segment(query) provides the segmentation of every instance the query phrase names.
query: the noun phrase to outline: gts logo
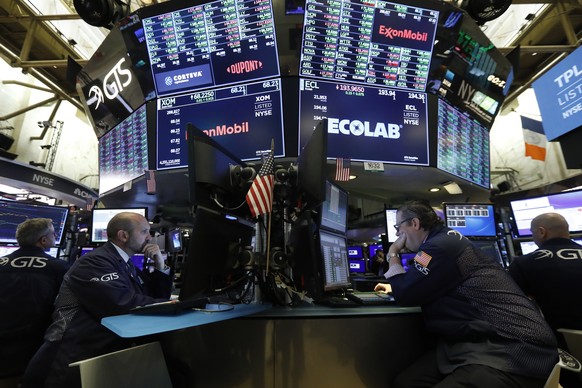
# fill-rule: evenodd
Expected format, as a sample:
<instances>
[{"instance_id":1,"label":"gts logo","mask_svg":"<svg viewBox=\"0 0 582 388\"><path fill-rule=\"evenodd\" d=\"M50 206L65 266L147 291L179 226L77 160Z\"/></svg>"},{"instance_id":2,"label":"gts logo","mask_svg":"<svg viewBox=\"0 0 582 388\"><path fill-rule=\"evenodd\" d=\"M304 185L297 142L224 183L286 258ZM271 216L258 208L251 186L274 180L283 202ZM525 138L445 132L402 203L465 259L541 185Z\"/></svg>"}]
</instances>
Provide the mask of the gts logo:
<instances>
[{"instance_id":1,"label":"gts logo","mask_svg":"<svg viewBox=\"0 0 582 388\"><path fill-rule=\"evenodd\" d=\"M112 273L103 275L100 277L95 277L91 278L91 281L95 281L106 282L119 279L119 276L117 272Z\"/></svg>"}]
</instances>

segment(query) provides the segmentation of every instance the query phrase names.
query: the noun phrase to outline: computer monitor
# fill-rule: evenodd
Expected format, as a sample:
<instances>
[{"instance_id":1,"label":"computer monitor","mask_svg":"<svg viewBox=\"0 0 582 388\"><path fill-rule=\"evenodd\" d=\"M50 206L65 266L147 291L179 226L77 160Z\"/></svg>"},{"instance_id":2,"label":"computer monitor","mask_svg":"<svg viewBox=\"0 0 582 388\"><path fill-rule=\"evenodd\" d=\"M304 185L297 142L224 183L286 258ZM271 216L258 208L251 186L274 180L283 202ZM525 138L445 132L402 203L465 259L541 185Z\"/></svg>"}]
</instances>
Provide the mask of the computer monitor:
<instances>
[{"instance_id":1,"label":"computer monitor","mask_svg":"<svg viewBox=\"0 0 582 388\"><path fill-rule=\"evenodd\" d=\"M242 171L248 167L246 163L237 158L234 154L215 141L190 122L186 126L186 134L188 145L188 161L189 201L192 206L202 206L219 211L246 218L250 217L250 209L246 203L245 198L248 188L242 177Z\"/></svg>"},{"instance_id":2,"label":"computer monitor","mask_svg":"<svg viewBox=\"0 0 582 388\"><path fill-rule=\"evenodd\" d=\"M107 232L107 225L112 218L117 214L124 212L130 212L137 213L147 218L147 207L128 207L126 208L93 208L91 218L91 230L90 239L91 243L104 243L108 241Z\"/></svg>"},{"instance_id":3,"label":"computer monitor","mask_svg":"<svg viewBox=\"0 0 582 388\"><path fill-rule=\"evenodd\" d=\"M363 253L363 247L360 245L352 245L354 246L349 246L347 247L348 257L350 259L360 259L364 258Z\"/></svg>"},{"instance_id":4,"label":"computer monitor","mask_svg":"<svg viewBox=\"0 0 582 388\"><path fill-rule=\"evenodd\" d=\"M582 214L582 190L567 191L529 198L510 201L510 206L516 226L516 233L518 237L531 237L531 232L530 228L532 219L541 214L549 212L553 212L561 214L567 221L569 225L569 232L573 234L582 232L582 217L579 216Z\"/></svg>"},{"instance_id":5,"label":"computer monitor","mask_svg":"<svg viewBox=\"0 0 582 388\"><path fill-rule=\"evenodd\" d=\"M166 250L169 252L178 252L183 249L182 242L182 232L180 228L175 228L168 230L167 235Z\"/></svg>"},{"instance_id":6,"label":"computer monitor","mask_svg":"<svg viewBox=\"0 0 582 388\"><path fill-rule=\"evenodd\" d=\"M19 249L19 246L15 245L0 245L0 257L2 257L6 256Z\"/></svg>"},{"instance_id":7,"label":"computer monitor","mask_svg":"<svg viewBox=\"0 0 582 388\"><path fill-rule=\"evenodd\" d=\"M469 238L478 238L482 237L489 238L494 238L497 236L494 209L493 204L481 203L444 203L445 222L448 227L457 231Z\"/></svg>"},{"instance_id":8,"label":"computer monitor","mask_svg":"<svg viewBox=\"0 0 582 388\"><path fill-rule=\"evenodd\" d=\"M349 259L349 269L350 273L365 273L366 271L366 263L364 259Z\"/></svg>"},{"instance_id":9,"label":"computer monitor","mask_svg":"<svg viewBox=\"0 0 582 388\"><path fill-rule=\"evenodd\" d=\"M224 288L230 284L228 279L237 265L239 253L251 246L254 233L254 224L246 219L203 207L198 205L195 212L193 227L188 244L188 251L183 270L179 299L184 300L201 295L212 294L218 290Z\"/></svg>"},{"instance_id":10,"label":"computer monitor","mask_svg":"<svg viewBox=\"0 0 582 388\"><path fill-rule=\"evenodd\" d=\"M368 247L368 257L371 258L375 255L378 250L383 250L383 248L382 244L370 244Z\"/></svg>"},{"instance_id":11,"label":"computer monitor","mask_svg":"<svg viewBox=\"0 0 582 388\"><path fill-rule=\"evenodd\" d=\"M347 191L329 181L326 181L326 189L325 200L322 204L320 214L320 227L327 230L345 234L347 231L348 196Z\"/></svg>"},{"instance_id":12,"label":"computer monitor","mask_svg":"<svg viewBox=\"0 0 582 388\"><path fill-rule=\"evenodd\" d=\"M138 253L133 255L132 254L131 258L132 262L136 268L138 268L143 271L147 268L148 259L145 258L144 254ZM85 255L95 249L95 247L81 247L79 254L79 258L83 257Z\"/></svg>"},{"instance_id":13,"label":"computer monitor","mask_svg":"<svg viewBox=\"0 0 582 388\"><path fill-rule=\"evenodd\" d=\"M522 256L530 253L538 249L538 248L537 244L533 241L520 241L519 244Z\"/></svg>"},{"instance_id":14,"label":"computer monitor","mask_svg":"<svg viewBox=\"0 0 582 388\"><path fill-rule=\"evenodd\" d=\"M395 242L397 238L396 231L394 226L396 223L396 219L397 209L393 208L385 208L385 222L387 241L391 243Z\"/></svg>"},{"instance_id":15,"label":"computer monitor","mask_svg":"<svg viewBox=\"0 0 582 388\"><path fill-rule=\"evenodd\" d=\"M54 227L56 245L61 246L64 235L67 219L69 212L69 208L65 207L27 203L23 201L0 200L0 243L5 243L10 244L17 243L16 236L16 232L18 225L28 219L35 218L46 218L51 219Z\"/></svg>"},{"instance_id":16,"label":"computer monitor","mask_svg":"<svg viewBox=\"0 0 582 388\"><path fill-rule=\"evenodd\" d=\"M506 265L502 255L497 241L495 240L472 240L472 243L487 255L491 257L502 266L505 267Z\"/></svg>"},{"instance_id":17,"label":"computer monitor","mask_svg":"<svg viewBox=\"0 0 582 388\"><path fill-rule=\"evenodd\" d=\"M316 208L325 200L326 188L327 149L327 141L328 137L327 126L327 120L323 120L316 126L307 142L300 152L297 161L297 191L298 203L302 203L303 210L312 210Z\"/></svg>"},{"instance_id":18,"label":"computer monitor","mask_svg":"<svg viewBox=\"0 0 582 388\"><path fill-rule=\"evenodd\" d=\"M320 229L319 231L320 255L321 271L323 275L323 292L344 289L351 286L351 282L349 276L349 271L350 267L347 255L347 248L345 236Z\"/></svg>"}]
</instances>

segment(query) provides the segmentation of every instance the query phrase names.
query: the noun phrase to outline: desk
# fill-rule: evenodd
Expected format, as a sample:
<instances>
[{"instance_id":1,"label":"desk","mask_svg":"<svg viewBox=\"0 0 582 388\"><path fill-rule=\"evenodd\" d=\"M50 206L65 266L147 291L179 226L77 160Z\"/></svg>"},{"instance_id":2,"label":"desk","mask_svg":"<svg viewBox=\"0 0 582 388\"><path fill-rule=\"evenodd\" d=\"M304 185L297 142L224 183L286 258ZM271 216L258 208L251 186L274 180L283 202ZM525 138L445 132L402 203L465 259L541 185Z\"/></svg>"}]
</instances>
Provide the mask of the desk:
<instances>
[{"instance_id":1,"label":"desk","mask_svg":"<svg viewBox=\"0 0 582 388\"><path fill-rule=\"evenodd\" d=\"M234 306L233 310L223 311L217 310L212 312L198 311L190 311L175 315L148 315L128 314L103 318L101 323L119 336L125 338L137 337L166 332L227 320L262 312L271 308L270 304L240 304Z\"/></svg>"}]
</instances>

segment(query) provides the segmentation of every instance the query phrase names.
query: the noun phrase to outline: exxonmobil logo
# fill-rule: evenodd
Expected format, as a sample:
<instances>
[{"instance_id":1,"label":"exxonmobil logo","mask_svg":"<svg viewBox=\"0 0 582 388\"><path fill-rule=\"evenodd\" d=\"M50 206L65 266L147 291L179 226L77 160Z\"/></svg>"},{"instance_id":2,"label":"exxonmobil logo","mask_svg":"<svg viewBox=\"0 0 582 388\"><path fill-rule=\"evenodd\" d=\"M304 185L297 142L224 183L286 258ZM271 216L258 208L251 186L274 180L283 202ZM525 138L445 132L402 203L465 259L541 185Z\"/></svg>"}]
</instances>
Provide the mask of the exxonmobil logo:
<instances>
[{"instance_id":1,"label":"exxonmobil logo","mask_svg":"<svg viewBox=\"0 0 582 388\"><path fill-rule=\"evenodd\" d=\"M257 70L262 68L263 66L262 62L258 60L248 60L244 61L238 62L227 67L227 72L234 74L243 74L250 73Z\"/></svg>"},{"instance_id":2,"label":"exxonmobil logo","mask_svg":"<svg viewBox=\"0 0 582 388\"><path fill-rule=\"evenodd\" d=\"M230 135L249 132L249 123L250 122L246 121L241 123L234 123L231 125L218 125L214 128L206 129L208 130L203 130L208 136L212 137Z\"/></svg>"},{"instance_id":3,"label":"exxonmobil logo","mask_svg":"<svg viewBox=\"0 0 582 388\"><path fill-rule=\"evenodd\" d=\"M398 38L402 38L412 40L425 42L428 41L428 32L418 32L420 31L415 32L409 29L396 29L382 25L379 25L379 34L391 39Z\"/></svg>"}]
</instances>

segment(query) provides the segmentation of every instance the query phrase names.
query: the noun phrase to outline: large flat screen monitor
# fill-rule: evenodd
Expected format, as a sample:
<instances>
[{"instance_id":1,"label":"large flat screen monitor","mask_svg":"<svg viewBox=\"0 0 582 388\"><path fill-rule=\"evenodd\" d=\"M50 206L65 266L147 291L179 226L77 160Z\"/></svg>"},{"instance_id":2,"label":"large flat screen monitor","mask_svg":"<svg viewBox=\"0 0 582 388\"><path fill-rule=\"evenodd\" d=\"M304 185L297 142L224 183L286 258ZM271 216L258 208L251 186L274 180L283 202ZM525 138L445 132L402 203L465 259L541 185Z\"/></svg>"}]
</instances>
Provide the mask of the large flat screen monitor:
<instances>
[{"instance_id":1,"label":"large flat screen monitor","mask_svg":"<svg viewBox=\"0 0 582 388\"><path fill-rule=\"evenodd\" d=\"M472 240L472 243L488 256L492 257L492 258L502 266L505 267L506 265L502 255L497 240Z\"/></svg>"},{"instance_id":2,"label":"large flat screen monitor","mask_svg":"<svg viewBox=\"0 0 582 388\"><path fill-rule=\"evenodd\" d=\"M345 190L329 181L326 181L326 191L325 200L321 206L321 212L320 227L332 231L345 234L347 231L348 196L348 194Z\"/></svg>"},{"instance_id":3,"label":"large flat screen monitor","mask_svg":"<svg viewBox=\"0 0 582 388\"><path fill-rule=\"evenodd\" d=\"M510 205L516 227L516 234L520 237L531 237L531 232L530 228L532 219L541 214L549 212L555 212L560 214L568 221L570 233L582 233L582 190L575 190L540 196L524 199L510 201Z\"/></svg>"},{"instance_id":4,"label":"large flat screen monitor","mask_svg":"<svg viewBox=\"0 0 582 388\"><path fill-rule=\"evenodd\" d=\"M107 232L107 225L114 216L122 212L130 212L137 213L147 218L147 207L129 207L127 208L93 208L92 211L91 218L90 239L92 243L104 243L108 241Z\"/></svg>"},{"instance_id":5,"label":"large flat screen monitor","mask_svg":"<svg viewBox=\"0 0 582 388\"><path fill-rule=\"evenodd\" d=\"M108 132L99 139L99 193L103 194L132 180L144 174L144 170L148 170L148 159L147 114L146 103L136 110L113 129Z\"/></svg>"},{"instance_id":6,"label":"large flat screen monitor","mask_svg":"<svg viewBox=\"0 0 582 388\"><path fill-rule=\"evenodd\" d=\"M353 245L347 247L348 257L350 259L362 259L364 258L363 251L363 247L360 245Z\"/></svg>"},{"instance_id":7,"label":"large flat screen monitor","mask_svg":"<svg viewBox=\"0 0 582 388\"><path fill-rule=\"evenodd\" d=\"M251 245L254 234L254 224L246 219L215 211L198 206L195 213L193 228L188 245L188 254L182 276L179 299L184 300L201 295L213 294L217 289L223 289L229 285L229 277L237 263L237 258L240 252Z\"/></svg>"},{"instance_id":8,"label":"large flat screen monitor","mask_svg":"<svg viewBox=\"0 0 582 388\"><path fill-rule=\"evenodd\" d=\"M536 97L543 122L543 129L548 141L552 141L569 132L582 126L582 112L580 108L579 97L579 84L582 79L582 75L578 68L582 60L582 46L578 48L561 61L553 66L532 84Z\"/></svg>"},{"instance_id":9,"label":"large flat screen monitor","mask_svg":"<svg viewBox=\"0 0 582 388\"><path fill-rule=\"evenodd\" d=\"M46 218L51 219L54 227L56 245L59 246L63 243L63 238L65 234L65 230L69 208L65 207L44 205L26 203L22 201L18 201L0 200L0 243L17 243L16 236L16 232L18 225L28 219L35 218Z\"/></svg>"},{"instance_id":10,"label":"large flat screen monitor","mask_svg":"<svg viewBox=\"0 0 582 388\"><path fill-rule=\"evenodd\" d=\"M469 238L477 238L481 237L488 238L495 238L497 235L494 208L492 204L480 203L444 203L445 222L448 227L457 231Z\"/></svg>"},{"instance_id":11,"label":"large flat screen monitor","mask_svg":"<svg viewBox=\"0 0 582 388\"><path fill-rule=\"evenodd\" d=\"M458 177L468 181L486 189L490 189L490 145L489 132L484 126L464 112L439 98L438 103L437 140L437 168Z\"/></svg>"},{"instance_id":12,"label":"large flat screen monitor","mask_svg":"<svg viewBox=\"0 0 582 388\"><path fill-rule=\"evenodd\" d=\"M385 208L385 222L387 241L391 243L395 242L397 238L396 231L394 226L396 223L396 219L397 209L393 208Z\"/></svg>"},{"instance_id":13,"label":"large flat screen monitor","mask_svg":"<svg viewBox=\"0 0 582 388\"><path fill-rule=\"evenodd\" d=\"M272 139L275 146L274 157L285 157L281 79L274 79L267 81L251 83L234 87L222 88L157 99L157 137L156 144L157 154L156 165L158 170L173 168L186 167L188 162L187 142L184 127L186 123L192 123L219 144L233 153L238 158L242 160L260 159L263 153L270 150Z\"/></svg>"},{"instance_id":14,"label":"large flat screen monitor","mask_svg":"<svg viewBox=\"0 0 582 388\"><path fill-rule=\"evenodd\" d=\"M136 12L142 19L152 72L158 96L181 92L245 82L279 76L279 65L272 3L268 0L235 3L218 0L195 4L191 1L173 1L142 8Z\"/></svg>"},{"instance_id":15,"label":"large flat screen monitor","mask_svg":"<svg viewBox=\"0 0 582 388\"><path fill-rule=\"evenodd\" d=\"M335 158L340 157L360 161L379 161L389 163L417 165L429 165L428 126L428 111L427 94L418 92L414 93L369 86L299 78L299 112L300 124L299 147L303 146L308 140L313 129L322 119L327 119L328 149L326 156Z\"/></svg>"},{"instance_id":16,"label":"large flat screen monitor","mask_svg":"<svg viewBox=\"0 0 582 388\"><path fill-rule=\"evenodd\" d=\"M417 3L408 5L402 2L353 2L345 0L326 2L307 0L305 4L305 13L299 72L300 76L372 85L424 92L426 88L439 14L437 8L429 9L429 5L421 6Z\"/></svg>"},{"instance_id":17,"label":"large flat screen monitor","mask_svg":"<svg viewBox=\"0 0 582 388\"><path fill-rule=\"evenodd\" d=\"M347 255L347 248L345 236L319 229L319 234L321 266L321 270L323 274L323 292L344 289L351 286L351 282L349 276L349 271L350 267Z\"/></svg>"}]
</instances>

